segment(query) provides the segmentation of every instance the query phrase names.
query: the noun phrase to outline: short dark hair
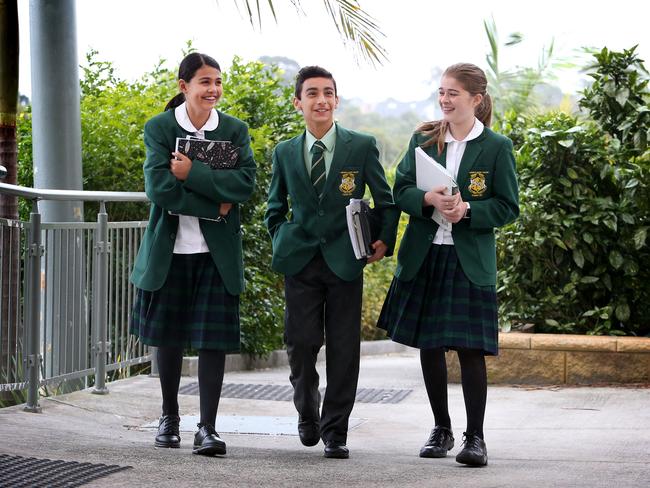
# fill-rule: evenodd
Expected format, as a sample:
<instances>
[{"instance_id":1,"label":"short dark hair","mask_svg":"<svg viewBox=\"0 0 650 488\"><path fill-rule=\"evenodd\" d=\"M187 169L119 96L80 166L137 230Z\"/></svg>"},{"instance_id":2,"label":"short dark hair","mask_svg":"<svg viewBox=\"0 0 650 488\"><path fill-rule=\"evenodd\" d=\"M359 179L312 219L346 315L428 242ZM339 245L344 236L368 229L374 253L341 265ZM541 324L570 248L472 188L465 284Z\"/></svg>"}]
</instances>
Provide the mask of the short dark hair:
<instances>
[{"instance_id":1,"label":"short dark hair","mask_svg":"<svg viewBox=\"0 0 650 488\"><path fill-rule=\"evenodd\" d=\"M334 87L335 96L337 96L337 85L332 73L319 66L307 66L302 68L301 68L296 76L295 93L296 98L300 99L304 82L308 79L313 78L326 78L332 80Z\"/></svg>"}]
</instances>

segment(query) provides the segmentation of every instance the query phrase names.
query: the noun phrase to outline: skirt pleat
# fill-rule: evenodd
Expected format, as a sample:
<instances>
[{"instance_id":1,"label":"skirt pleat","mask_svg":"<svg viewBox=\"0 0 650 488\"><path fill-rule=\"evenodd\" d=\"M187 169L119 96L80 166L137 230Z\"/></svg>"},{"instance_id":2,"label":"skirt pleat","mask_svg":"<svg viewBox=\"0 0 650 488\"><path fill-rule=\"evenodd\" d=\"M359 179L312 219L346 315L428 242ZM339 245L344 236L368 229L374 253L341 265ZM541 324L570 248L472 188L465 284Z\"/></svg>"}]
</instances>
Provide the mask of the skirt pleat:
<instances>
[{"instance_id":1,"label":"skirt pleat","mask_svg":"<svg viewBox=\"0 0 650 488\"><path fill-rule=\"evenodd\" d=\"M240 347L239 296L228 293L216 266L209 253L198 254L174 254L168 276L162 288L153 292L138 289L130 324L130 333L139 336L144 344L155 346L179 346L184 348L221 350L228 352L238 352Z\"/></svg>"},{"instance_id":2,"label":"skirt pleat","mask_svg":"<svg viewBox=\"0 0 650 488\"><path fill-rule=\"evenodd\" d=\"M378 321L378 327L384 329L394 341L422 349L438 348L457 349L463 348L483 350L485 354L494 355L498 354L498 328L496 286L480 286L469 281L458 260L454 245L432 245L430 251L414 279L410 281L404 281L394 278L392 282Z\"/></svg>"}]
</instances>

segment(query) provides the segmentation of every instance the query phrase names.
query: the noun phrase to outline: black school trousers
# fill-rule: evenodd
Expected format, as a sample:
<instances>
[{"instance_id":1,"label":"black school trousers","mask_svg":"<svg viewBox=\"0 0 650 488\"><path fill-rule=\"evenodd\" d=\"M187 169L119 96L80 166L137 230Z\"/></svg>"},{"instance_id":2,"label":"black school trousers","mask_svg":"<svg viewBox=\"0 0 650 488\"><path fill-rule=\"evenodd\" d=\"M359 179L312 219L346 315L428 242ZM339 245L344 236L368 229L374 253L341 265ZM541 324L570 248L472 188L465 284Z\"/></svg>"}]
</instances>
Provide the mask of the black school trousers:
<instances>
[{"instance_id":1,"label":"black school trousers","mask_svg":"<svg viewBox=\"0 0 650 488\"><path fill-rule=\"evenodd\" d=\"M319 422L321 439L325 442L332 441L345 443L347 439L348 423L355 399L359 372L360 348L360 329L363 282L363 274L352 281L342 280L330 270L320 251L298 274L285 277L285 297L286 301L284 337L291 369L290 380L294 388L294 403L299 415L299 420ZM326 386L320 414L319 376L316 369L317 356L323 344L326 345Z\"/></svg>"}]
</instances>

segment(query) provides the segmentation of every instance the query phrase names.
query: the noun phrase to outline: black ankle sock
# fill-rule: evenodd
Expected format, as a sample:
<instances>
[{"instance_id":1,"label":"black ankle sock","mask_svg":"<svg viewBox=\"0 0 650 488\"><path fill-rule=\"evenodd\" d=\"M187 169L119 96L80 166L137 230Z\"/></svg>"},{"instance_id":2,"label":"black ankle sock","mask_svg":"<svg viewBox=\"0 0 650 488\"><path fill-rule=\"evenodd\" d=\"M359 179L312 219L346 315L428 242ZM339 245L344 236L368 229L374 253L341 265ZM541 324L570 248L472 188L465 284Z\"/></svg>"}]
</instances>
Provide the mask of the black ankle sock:
<instances>
[{"instance_id":1,"label":"black ankle sock","mask_svg":"<svg viewBox=\"0 0 650 488\"><path fill-rule=\"evenodd\" d=\"M447 370L444 349L439 348L435 349L424 349L420 350L420 358L426 390L434 417L435 424L445 427L451 430L451 423L448 408L447 381Z\"/></svg>"},{"instance_id":2,"label":"black ankle sock","mask_svg":"<svg viewBox=\"0 0 650 488\"><path fill-rule=\"evenodd\" d=\"M199 366L198 370L200 399L200 425L209 424L215 426L216 419L223 381L225 365L225 352L216 350L207 350L203 349L199 351Z\"/></svg>"},{"instance_id":3,"label":"black ankle sock","mask_svg":"<svg viewBox=\"0 0 650 488\"><path fill-rule=\"evenodd\" d=\"M183 355L183 348L177 347L157 347L157 361L163 402L162 405L162 415L179 415L178 397L178 393L181 374Z\"/></svg>"},{"instance_id":4,"label":"black ankle sock","mask_svg":"<svg viewBox=\"0 0 650 488\"><path fill-rule=\"evenodd\" d=\"M484 353L480 350L463 349L458 351L462 380L462 386L465 403L467 418L467 424L466 433L472 435L476 435L484 439L483 426L486 405L487 391L487 377L485 359Z\"/></svg>"}]
</instances>

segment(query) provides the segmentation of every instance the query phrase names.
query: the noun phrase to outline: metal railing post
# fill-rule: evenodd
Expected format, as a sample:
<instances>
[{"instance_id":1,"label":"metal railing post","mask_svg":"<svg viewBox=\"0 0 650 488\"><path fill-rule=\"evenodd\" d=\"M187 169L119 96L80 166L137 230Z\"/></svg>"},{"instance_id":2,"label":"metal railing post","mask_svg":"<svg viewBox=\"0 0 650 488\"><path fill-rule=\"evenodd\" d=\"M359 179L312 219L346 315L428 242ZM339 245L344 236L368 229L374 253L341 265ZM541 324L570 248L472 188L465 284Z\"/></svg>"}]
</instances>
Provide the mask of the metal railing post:
<instances>
[{"instance_id":1,"label":"metal railing post","mask_svg":"<svg viewBox=\"0 0 650 488\"><path fill-rule=\"evenodd\" d=\"M157 358L157 347L151 346L149 346L149 353L150 353L152 357L151 362L151 366L150 377L159 377L159 372Z\"/></svg>"},{"instance_id":2,"label":"metal railing post","mask_svg":"<svg viewBox=\"0 0 650 488\"><path fill-rule=\"evenodd\" d=\"M97 341L95 347L95 387L91 393L104 394L110 393L105 385L108 348L107 329L108 277L108 255L110 251L108 240L108 219L104 201L101 201L97 221L96 239L95 246L96 271L93 282L93 291L95 315L94 323L97 331Z\"/></svg>"},{"instance_id":3,"label":"metal railing post","mask_svg":"<svg viewBox=\"0 0 650 488\"><path fill-rule=\"evenodd\" d=\"M32 211L30 215L30 229L28 249L29 277L29 285L25 302L27 313L27 353L25 358L28 384L27 401L24 411L36 413L41 413L41 408L38 402L39 397L41 356L40 351L40 315L41 287L41 258L44 252L41 242L41 215L38 208L38 200L34 200Z\"/></svg>"}]
</instances>

